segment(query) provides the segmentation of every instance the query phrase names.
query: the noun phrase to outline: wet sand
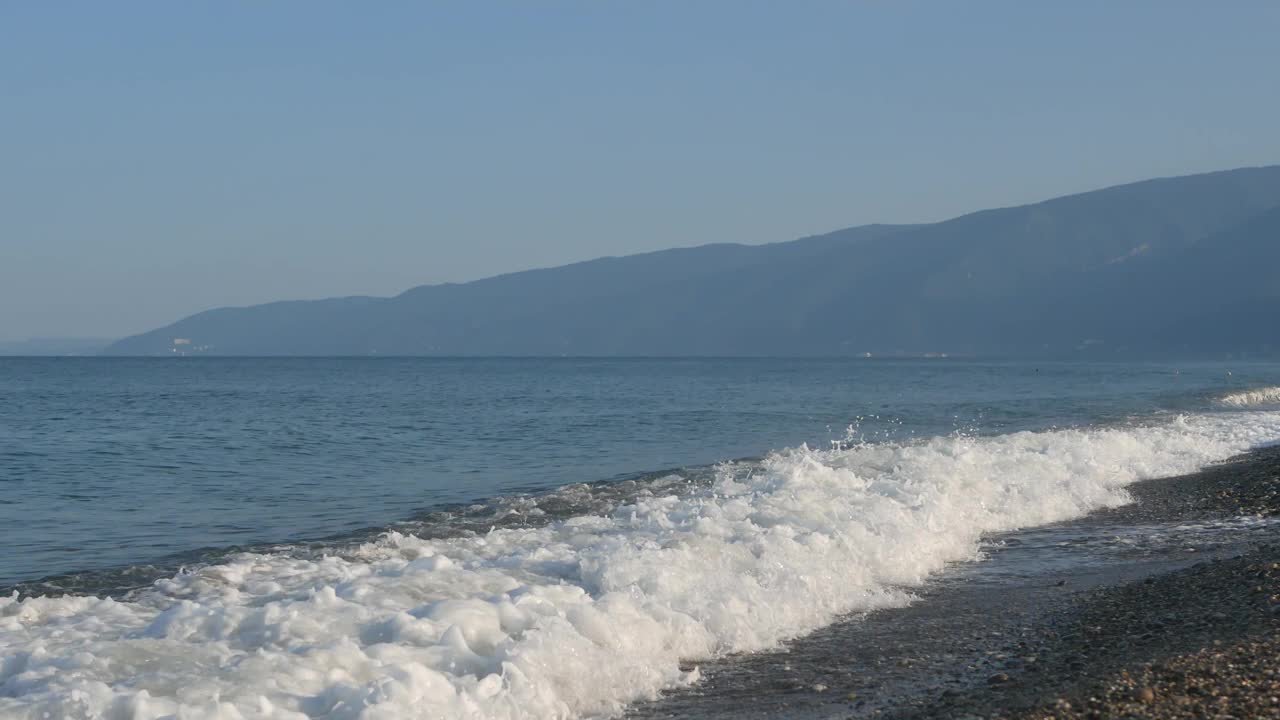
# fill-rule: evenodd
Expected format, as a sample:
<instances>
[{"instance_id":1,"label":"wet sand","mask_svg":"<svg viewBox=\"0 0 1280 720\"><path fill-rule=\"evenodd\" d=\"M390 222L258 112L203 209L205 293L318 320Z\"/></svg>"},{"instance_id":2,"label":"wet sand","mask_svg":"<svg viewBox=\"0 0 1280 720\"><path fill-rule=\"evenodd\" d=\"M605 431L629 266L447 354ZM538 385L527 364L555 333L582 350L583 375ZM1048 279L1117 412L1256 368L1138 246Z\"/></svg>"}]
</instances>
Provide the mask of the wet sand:
<instances>
[{"instance_id":1,"label":"wet sand","mask_svg":"<svg viewBox=\"0 0 1280 720\"><path fill-rule=\"evenodd\" d=\"M856 616L795 641L779 651L734 657L701 665L703 682L633 708L630 718L891 718L903 720L942 718L1280 717L1280 451L1273 447L1191 475L1140 483L1130 488L1136 503L1076 521L994 538L985 561L955 568L921 591L919 601L908 607Z\"/></svg>"}]
</instances>

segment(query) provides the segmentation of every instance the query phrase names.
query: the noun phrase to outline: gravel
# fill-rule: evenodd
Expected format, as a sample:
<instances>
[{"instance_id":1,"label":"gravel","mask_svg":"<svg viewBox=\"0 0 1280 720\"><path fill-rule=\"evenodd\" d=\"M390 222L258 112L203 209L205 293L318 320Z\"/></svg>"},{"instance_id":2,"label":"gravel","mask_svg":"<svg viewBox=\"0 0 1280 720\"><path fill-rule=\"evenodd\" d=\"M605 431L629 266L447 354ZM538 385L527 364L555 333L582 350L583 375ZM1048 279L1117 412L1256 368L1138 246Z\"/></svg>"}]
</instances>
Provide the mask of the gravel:
<instances>
[{"instance_id":1,"label":"gravel","mask_svg":"<svg viewBox=\"0 0 1280 720\"><path fill-rule=\"evenodd\" d=\"M1024 651L1036 655L1035 665L1011 674L1007 682L927 700L909 709L874 714L878 716L906 719L973 718L1030 720L1036 718L1280 718L1280 610L1280 544L1260 543L1244 553L1077 594L1066 607L1051 612L1034 638L1025 639ZM1269 517L1280 514L1280 450L1270 449L1184 477L1143 483L1134 489L1136 504L1105 513L1119 520L1138 522L1155 518L1178 521L1244 516Z\"/></svg>"},{"instance_id":2,"label":"gravel","mask_svg":"<svg viewBox=\"0 0 1280 720\"><path fill-rule=\"evenodd\" d=\"M894 718L1004 718L1023 720L1038 718L1280 718L1280 623L1280 618L1270 608L1280 594L1280 547L1267 545L1235 558L1207 562L1126 585L1105 588L1082 594L1056 624L1033 641L1037 661L1035 669L1026 669L984 690L937 698L911 712L883 714Z\"/></svg>"}]
</instances>

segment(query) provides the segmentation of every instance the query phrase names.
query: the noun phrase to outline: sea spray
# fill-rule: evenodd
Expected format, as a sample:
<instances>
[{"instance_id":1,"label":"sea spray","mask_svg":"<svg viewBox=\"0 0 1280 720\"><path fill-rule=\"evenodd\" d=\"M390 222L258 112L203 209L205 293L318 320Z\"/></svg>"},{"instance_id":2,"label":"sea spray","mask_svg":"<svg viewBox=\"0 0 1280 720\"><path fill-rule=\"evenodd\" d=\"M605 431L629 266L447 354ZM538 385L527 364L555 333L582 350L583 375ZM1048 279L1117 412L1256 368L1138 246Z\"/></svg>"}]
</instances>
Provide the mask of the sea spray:
<instances>
[{"instance_id":1,"label":"sea spray","mask_svg":"<svg viewBox=\"0 0 1280 720\"><path fill-rule=\"evenodd\" d=\"M0 599L0 718L407 718L565 718L616 713L630 702L697 678L680 661L771 647L847 613L909 603L911 590L950 562L975 558L981 534L1066 519L1128 501L1124 487L1136 480L1187 472L1280 437L1280 412L1182 416L1159 425L1017 433L983 438L954 436L909 443L866 443L820 451L802 447L772 454L760 462L722 465L714 482L685 494L642 495L604 515L583 515L529 528L502 528L473 536L427 539L394 531L345 553L309 558L283 554L245 554L165 580L128 601L83 597Z\"/></svg>"},{"instance_id":2,"label":"sea spray","mask_svg":"<svg viewBox=\"0 0 1280 720\"><path fill-rule=\"evenodd\" d=\"M1222 396L1218 402L1222 405L1234 408L1247 408L1270 405L1280 405L1280 387L1274 386L1269 386L1229 393Z\"/></svg>"}]
</instances>

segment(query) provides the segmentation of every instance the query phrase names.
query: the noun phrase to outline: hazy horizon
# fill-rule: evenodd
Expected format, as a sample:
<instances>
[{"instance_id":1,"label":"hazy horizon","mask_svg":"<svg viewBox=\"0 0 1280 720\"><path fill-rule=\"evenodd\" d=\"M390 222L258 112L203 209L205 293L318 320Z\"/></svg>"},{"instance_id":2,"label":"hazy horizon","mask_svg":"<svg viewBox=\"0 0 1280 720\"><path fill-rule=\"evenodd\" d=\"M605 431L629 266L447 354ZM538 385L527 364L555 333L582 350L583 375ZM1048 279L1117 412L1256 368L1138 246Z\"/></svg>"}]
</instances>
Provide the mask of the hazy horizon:
<instances>
[{"instance_id":1,"label":"hazy horizon","mask_svg":"<svg viewBox=\"0 0 1280 720\"><path fill-rule=\"evenodd\" d=\"M0 78L14 102L0 121L0 188L9 202L0 225L0 342L43 337L124 337L209 308L283 300L358 295L388 296L425 283L461 282L527 269L699 244L777 242L863 224L933 222L980 209L1012 206L1133 181L1280 162L1280 100L1271 90L1280 7L1256 1L1215 9L1188 3L946 6L818 3L797 7L731 3L602 7L570 3L425 8L400 4L356 11L334 6L10 6L0 10Z\"/></svg>"}]
</instances>

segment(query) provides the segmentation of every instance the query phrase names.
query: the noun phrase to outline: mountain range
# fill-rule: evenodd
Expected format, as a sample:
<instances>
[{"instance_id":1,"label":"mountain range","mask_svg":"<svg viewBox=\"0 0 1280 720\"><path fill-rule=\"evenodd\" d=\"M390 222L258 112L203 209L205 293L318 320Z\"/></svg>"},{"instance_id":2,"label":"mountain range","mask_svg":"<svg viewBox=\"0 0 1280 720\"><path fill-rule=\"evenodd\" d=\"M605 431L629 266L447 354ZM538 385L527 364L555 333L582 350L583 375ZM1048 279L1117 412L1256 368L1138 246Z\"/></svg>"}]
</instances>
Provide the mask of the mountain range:
<instances>
[{"instance_id":1,"label":"mountain range","mask_svg":"<svg viewBox=\"0 0 1280 720\"><path fill-rule=\"evenodd\" d=\"M1121 357L1280 355L1280 165L1143 181L1016 207L984 210L933 224L861 226L792 241L761 245L716 244L587 261L566 266L513 273L465 283L418 286L392 298L350 297L209 310L110 345L104 353L117 355L206 354L230 355L769 356L950 354Z\"/></svg>"}]
</instances>

